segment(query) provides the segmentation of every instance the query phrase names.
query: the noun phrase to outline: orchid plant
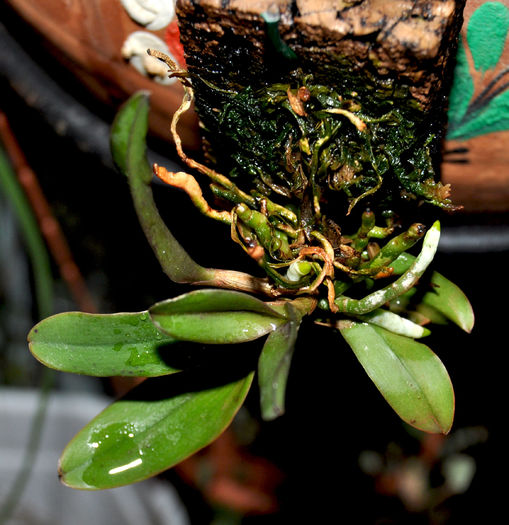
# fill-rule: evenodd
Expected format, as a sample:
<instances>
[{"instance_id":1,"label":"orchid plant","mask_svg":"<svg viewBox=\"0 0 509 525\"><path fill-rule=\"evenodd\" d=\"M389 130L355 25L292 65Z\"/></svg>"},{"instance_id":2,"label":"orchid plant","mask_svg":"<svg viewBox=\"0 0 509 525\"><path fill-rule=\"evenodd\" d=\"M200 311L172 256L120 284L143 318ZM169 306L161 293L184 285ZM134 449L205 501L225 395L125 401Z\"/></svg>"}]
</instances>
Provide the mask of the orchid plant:
<instances>
[{"instance_id":1,"label":"orchid plant","mask_svg":"<svg viewBox=\"0 0 509 525\"><path fill-rule=\"evenodd\" d=\"M412 123L395 110L372 112L352 93L336 93L333 88L315 84L311 77L298 74L288 83L256 89L233 90L208 85L224 100L216 115L227 149L231 152L228 176L189 157L184 151L177 130L179 118L193 103L195 86L202 82L154 50L150 52L167 63L171 73L183 83L185 94L181 108L174 115L171 129L180 158L195 175L184 171L172 173L161 166L149 166L146 155L149 102L147 93L137 93L120 109L111 131L111 149L116 164L127 180L141 226L164 272L174 282L196 285L198 289L158 303L141 312L112 314L62 313L43 320L29 332L30 352L45 365L61 371L100 377L117 376L150 378L113 403L81 430L63 452L59 467L63 483L75 488L105 489L139 481L170 468L212 442L229 426L257 375L262 419L271 420L284 415L286 386L294 349L301 325L317 323L341 336L391 407L406 423L426 432L449 433L454 417L454 392L443 362L420 340L430 333L429 325L452 322L469 333L474 323L472 308L462 291L444 276L430 269L440 238L440 222L405 224L406 217L398 213L398 207L416 209L418 204L453 209L448 188L434 181L427 141L414 140ZM226 225L230 236L260 268L262 276L232 270L203 267L191 258L161 219L150 188L154 175L187 193L200 212ZM187 368L171 357L194 344L207 345L214 359L202 351L203 363ZM346 219L359 221L357 228L339 224ZM208 189L198 182L197 176L208 178ZM245 342L260 341L256 352ZM228 350L214 355L213 346Z\"/></svg>"}]
</instances>

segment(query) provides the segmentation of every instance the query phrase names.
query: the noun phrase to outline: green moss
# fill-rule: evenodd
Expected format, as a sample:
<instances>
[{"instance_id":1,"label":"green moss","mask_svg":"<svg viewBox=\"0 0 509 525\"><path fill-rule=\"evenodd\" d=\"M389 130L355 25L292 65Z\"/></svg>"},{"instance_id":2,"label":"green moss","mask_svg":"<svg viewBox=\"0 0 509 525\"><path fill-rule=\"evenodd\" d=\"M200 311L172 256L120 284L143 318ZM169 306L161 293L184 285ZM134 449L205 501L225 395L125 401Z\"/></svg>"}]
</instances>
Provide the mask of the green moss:
<instances>
[{"instance_id":1,"label":"green moss","mask_svg":"<svg viewBox=\"0 0 509 525\"><path fill-rule=\"evenodd\" d=\"M289 73L282 82L236 88L231 85L219 88L204 82L200 85L198 105L213 157L219 170L224 173L241 189L256 199L244 209L237 196L214 186L212 190L236 216L234 239L250 253L256 245L263 248L263 256L258 259L271 279L284 288L304 289L314 279L321 284L327 264L333 264L337 270L362 279L382 269L365 266L373 255L366 252L368 240L389 238L394 230L395 219L404 208L406 216L402 222L408 224L416 218L407 212L423 202L447 209L455 208L448 197L448 188L435 180L431 147L435 137L424 114L407 87L394 79L371 76L368 68L361 73L353 71L340 77L338 71L347 70L348 61L336 57L335 67L323 66L319 79L298 69ZM324 266L313 261L313 271L306 278L306 282L290 283L283 274L292 262L305 259L311 262L316 255L324 261ZM366 235L357 234L345 235L342 231L351 231L367 207L386 222L384 227L372 226ZM297 222L289 222L280 212L272 212L275 204L296 214ZM264 219L263 227L254 223L253 214Z\"/></svg>"},{"instance_id":2,"label":"green moss","mask_svg":"<svg viewBox=\"0 0 509 525\"><path fill-rule=\"evenodd\" d=\"M415 118L416 110L407 92L405 97L403 89L388 85L386 90L378 89L367 97L367 91L341 90L315 82L312 76L296 72L290 82L256 88L248 87L224 99L219 108L210 114L209 127L215 154L223 171L227 169L231 177L238 180L238 184L271 197L279 195L300 206L306 197L325 203L331 198L331 193L341 194L345 203L345 213L363 199L371 205L398 206L398 200L416 199L447 208L452 206L439 182L435 184L430 144L434 137L432 133L423 134L422 128ZM403 99L406 104L396 104L397 97Z\"/></svg>"}]
</instances>

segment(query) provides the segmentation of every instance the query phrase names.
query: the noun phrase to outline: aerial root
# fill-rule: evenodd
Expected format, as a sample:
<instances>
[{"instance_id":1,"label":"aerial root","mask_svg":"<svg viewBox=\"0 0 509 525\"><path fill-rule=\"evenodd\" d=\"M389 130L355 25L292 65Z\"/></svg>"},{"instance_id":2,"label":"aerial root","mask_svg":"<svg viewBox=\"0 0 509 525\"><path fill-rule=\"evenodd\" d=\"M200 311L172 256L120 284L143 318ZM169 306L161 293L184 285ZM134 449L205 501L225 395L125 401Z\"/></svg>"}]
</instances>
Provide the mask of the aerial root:
<instances>
[{"instance_id":1,"label":"aerial root","mask_svg":"<svg viewBox=\"0 0 509 525\"><path fill-rule=\"evenodd\" d=\"M193 203L204 215L227 224L231 224L231 214L226 211L219 211L212 208L203 196L201 188L195 178L191 175L184 172L170 172L163 167L154 164L153 169L156 176L164 182L173 187L181 189L189 195Z\"/></svg>"}]
</instances>

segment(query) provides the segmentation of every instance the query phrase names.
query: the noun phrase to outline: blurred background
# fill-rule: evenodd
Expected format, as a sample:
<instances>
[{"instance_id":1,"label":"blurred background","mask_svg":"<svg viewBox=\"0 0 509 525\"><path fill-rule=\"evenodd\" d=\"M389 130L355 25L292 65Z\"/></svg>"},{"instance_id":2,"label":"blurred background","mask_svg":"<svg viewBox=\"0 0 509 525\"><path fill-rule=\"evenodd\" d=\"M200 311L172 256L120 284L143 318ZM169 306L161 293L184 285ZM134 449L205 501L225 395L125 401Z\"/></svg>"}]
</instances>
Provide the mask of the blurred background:
<instances>
[{"instance_id":1,"label":"blurred background","mask_svg":"<svg viewBox=\"0 0 509 525\"><path fill-rule=\"evenodd\" d=\"M28 352L26 336L33 324L50 313L79 309L106 313L143 310L155 302L185 292L187 287L171 283L160 270L136 220L125 180L114 170L109 151L109 127L120 104L139 88L151 91L150 159L170 168L179 165L169 138L169 115L180 105L180 88L156 76L147 77L136 46L157 47L182 60L174 14L167 8L161 21L139 22L121 1L2 0L0 8L0 523L19 524L143 523L152 524L276 524L289 522L407 524L463 523L466 518L487 521L504 511L503 489L507 457L503 430L507 352L505 336L509 251L509 102L498 105L501 123L487 133L457 135L444 143L443 179L452 183L454 200L465 205L464 211L442 219L444 233L435 266L464 290L475 308L476 326L469 336L452 327L435 329L427 342L439 355L451 375L457 397L454 428L448 437L426 435L404 425L386 404L338 335L318 326L307 326L299 338L288 386L287 414L276 421L261 424L255 388L231 428L217 442L175 469L137 485L95 493L76 492L58 484L57 461L62 449L76 431L130 385L126 381L94 379L45 371ZM240 268L244 255L232 245L221 224L212 224L196 214L188 199L168 188L156 185L154 192L163 217L181 243L203 265ZM493 73L471 71L476 91L506 93L509 52L506 35L504 47ZM183 141L188 151L198 151L200 140L196 119L191 116L184 121ZM465 29L471 15L485 2L467 1ZM138 31L146 33L139 42L127 40ZM190 240L205 227L198 246Z\"/></svg>"}]
</instances>

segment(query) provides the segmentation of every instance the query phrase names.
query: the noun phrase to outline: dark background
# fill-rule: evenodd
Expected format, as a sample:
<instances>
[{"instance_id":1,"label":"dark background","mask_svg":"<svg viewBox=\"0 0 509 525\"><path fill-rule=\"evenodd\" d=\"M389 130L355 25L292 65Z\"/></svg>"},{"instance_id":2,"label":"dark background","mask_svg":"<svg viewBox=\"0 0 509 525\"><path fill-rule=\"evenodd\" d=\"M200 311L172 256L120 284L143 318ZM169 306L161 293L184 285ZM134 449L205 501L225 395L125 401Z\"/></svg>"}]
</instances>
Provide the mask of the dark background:
<instances>
[{"instance_id":1,"label":"dark background","mask_svg":"<svg viewBox=\"0 0 509 525\"><path fill-rule=\"evenodd\" d=\"M281 509L276 514L243 518L245 524L299 522L328 523L443 523L486 522L505 513L504 495L507 455L505 444L507 341L506 343L508 282L507 216L489 213L472 215L461 214L441 220L447 237L437 257L434 267L461 287L473 303L477 323L470 336L453 327L435 329L426 343L438 353L450 373L456 391L456 415L453 430L424 481L430 485L429 495L444 482L441 467L463 436L466 445L460 452L475 460L476 472L468 491L413 511L399 496L387 494L387 484L363 471L358 460L368 451L376 451L386 464L386 472L397 472L402 466L425 460L421 453L424 436L405 427L380 396L337 333L317 326L303 326L294 357L288 389L286 416L270 423L260 423L256 387L250 394L246 405L258 429L248 448L252 454L267 458L282 470L286 477L277 490ZM163 275L137 223L125 180L113 168L108 156L105 132L117 109L102 106L40 46L36 36L0 6L0 20L10 30L1 29L0 108L5 114L64 231L75 258L103 312L138 311L159 300L185 292L189 288L173 284ZM238 268L245 260L241 251L231 243L226 228L198 216L186 196L161 186L155 186L156 198L166 222L191 255L203 265ZM211 523L216 511L197 489L186 483L172 470L164 476L177 487L194 523ZM46 73L68 97L62 103L61 92L44 85L44 77L31 77L29 73L35 62L38 72ZM86 108L90 118L88 142L86 127L72 122L75 108ZM171 146L150 141L152 153L175 161ZM22 56L8 46L9 35L23 34ZM68 119L65 133L56 123ZM111 395L111 386L105 382L101 387ZM62 291L62 305L70 300ZM54 107L62 111L55 121Z\"/></svg>"}]
</instances>

